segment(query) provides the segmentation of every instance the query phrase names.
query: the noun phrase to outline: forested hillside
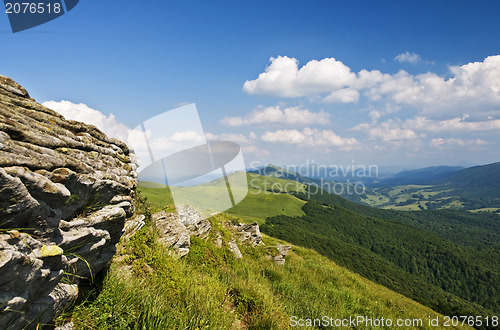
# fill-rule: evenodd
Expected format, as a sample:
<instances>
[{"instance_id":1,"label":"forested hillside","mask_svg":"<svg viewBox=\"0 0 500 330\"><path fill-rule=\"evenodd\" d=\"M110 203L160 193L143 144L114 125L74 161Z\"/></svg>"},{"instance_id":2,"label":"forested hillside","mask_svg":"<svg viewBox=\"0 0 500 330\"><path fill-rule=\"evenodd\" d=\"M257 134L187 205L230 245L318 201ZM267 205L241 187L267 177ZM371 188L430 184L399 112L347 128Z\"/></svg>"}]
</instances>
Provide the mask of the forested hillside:
<instances>
[{"instance_id":1,"label":"forested hillside","mask_svg":"<svg viewBox=\"0 0 500 330\"><path fill-rule=\"evenodd\" d=\"M322 254L358 273L421 302L445 314L485 314L487 309L499 312L499 278L498 236L489 234L498 233L498 219L492 219L489 224L497 227L490 230L472 226L477 229L477 240L470 236L459 245L461 228L460 221L453 222L454 213L413 213L404 220L406 214L400 212L372 209L343 200L325 193L308 197L321 200L324 204L310 200L303 208L306 215L299 217L278 216L267 219L262 228L263 232L296 244L313 248ZM456 227L449 235L441 228L447 222L450 227Z\"/></svg>"}]
</instances>

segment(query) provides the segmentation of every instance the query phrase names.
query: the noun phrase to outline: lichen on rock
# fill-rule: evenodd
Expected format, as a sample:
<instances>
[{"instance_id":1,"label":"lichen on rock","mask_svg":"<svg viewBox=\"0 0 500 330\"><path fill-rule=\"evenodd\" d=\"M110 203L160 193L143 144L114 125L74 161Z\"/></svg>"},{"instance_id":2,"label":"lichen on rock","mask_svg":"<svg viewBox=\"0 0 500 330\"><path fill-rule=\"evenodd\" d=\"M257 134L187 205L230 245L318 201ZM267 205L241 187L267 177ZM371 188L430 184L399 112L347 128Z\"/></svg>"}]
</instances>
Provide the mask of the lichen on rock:
<instances>
[{"instance_id":1,"label":"lichen on rock","mask_svg":"<svg viewBox=\"0 0 500 330\"><path fill-rule=\"evenodd\" d=\"M35 329L37 325L50 323L57 314L74 301L78 293L77 284L81 278L90 277L104 268L116 251L115 245L122 237L124 221L134 213L133 197L137 182L137 159L125 143L107 136L94 126L66 119L56 112L39 104L31 98L25 89L10 78L0 76L0 329Z\"/></svg>"}]
</instances>

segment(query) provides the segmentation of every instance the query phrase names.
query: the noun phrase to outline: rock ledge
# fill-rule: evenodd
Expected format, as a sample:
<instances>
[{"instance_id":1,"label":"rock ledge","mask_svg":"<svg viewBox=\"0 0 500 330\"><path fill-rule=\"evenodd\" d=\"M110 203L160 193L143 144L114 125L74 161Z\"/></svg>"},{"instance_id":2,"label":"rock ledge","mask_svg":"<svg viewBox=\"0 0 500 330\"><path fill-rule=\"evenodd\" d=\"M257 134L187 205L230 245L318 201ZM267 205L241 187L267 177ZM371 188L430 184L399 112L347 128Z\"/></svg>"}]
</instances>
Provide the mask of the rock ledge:
<instances>
[{"instance_id":1,"label":"rock ledge","mask_svg":"<svg viewBox=\"0 0 500 330\"><path fill-rule=\"evenodd\" d=\"M115 253L115 245L122 236L124 221L134 213L133 196L137 181L137 160L125 143L109 137L92 125L67 120L58 113L35 102L24 88L9 78L0 75L0 329L35 329L37 325L50 323L56 315L75 300L78 293L77 285L81 278L90 278L102 269Z\"/></svg>"}]
</instances>

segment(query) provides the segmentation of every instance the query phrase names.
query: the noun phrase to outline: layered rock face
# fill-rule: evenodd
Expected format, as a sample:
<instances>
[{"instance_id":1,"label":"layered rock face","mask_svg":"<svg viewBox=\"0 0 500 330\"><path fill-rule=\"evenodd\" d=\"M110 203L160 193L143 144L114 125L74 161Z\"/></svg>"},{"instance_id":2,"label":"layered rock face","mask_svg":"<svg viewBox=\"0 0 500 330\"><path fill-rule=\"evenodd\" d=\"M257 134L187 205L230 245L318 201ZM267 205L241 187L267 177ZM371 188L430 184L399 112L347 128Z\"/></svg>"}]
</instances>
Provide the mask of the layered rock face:
<instances>
[{"instance_id":1,"label":"layered rock face","mask_svg":"<svg viewBox=\"0 0 500 330\"><path fill-rule=\"evenodd\" d=\"M203 238L207 238L212 227L210 221L200 216L198 212L191 208L186 206L177 206L177 213L170 213L163 211L153 214L152 219L160 234L160 243L167 248L172 247L178 256L184 256L188 254L190 249L190 237L193 235Z\"/></svg>"},{"instance_id":2,"label":"layered rock face","mask_svg":"<svg viewBox=\"0 0 500 330\"><path fill-rule=\"evenodd\" d=\"M63 309L76 298L78 281L82 278L90 278L102 269L115 253L115 245L122 235L124 222L134 211L132 199L137 182L137 162L134 155L123 142L110 138L93 126L78 122L65 120L63 116L35 102L25 89L9 78L0 75L0 329L36 328L38 324L47 324Z\"/></svg>"}]
</instances>

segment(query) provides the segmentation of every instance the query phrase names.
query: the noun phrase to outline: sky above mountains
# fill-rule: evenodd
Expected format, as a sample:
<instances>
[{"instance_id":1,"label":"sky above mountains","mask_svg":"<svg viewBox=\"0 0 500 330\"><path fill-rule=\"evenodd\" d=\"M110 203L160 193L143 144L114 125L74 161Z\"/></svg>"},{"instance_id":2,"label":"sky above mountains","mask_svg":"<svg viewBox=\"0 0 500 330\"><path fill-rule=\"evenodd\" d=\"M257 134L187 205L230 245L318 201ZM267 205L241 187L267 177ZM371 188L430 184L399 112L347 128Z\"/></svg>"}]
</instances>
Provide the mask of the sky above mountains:
<instances>
[{"instance_id":1,"label":"sky above mountains","mask_svg":"<svg viewBox=\"0 0 500 330\"><path fill-rule=\"evenodd\" d=\"M190 103L195 103L207 138L235 141L242 145L247 166L252 167L268 163L300 165L313 162L324 165L353 164L396 165L406 167L485 164L500 161L500 23L498 19L500 4L496 1L254 1L250 2L222 1L154 1L146 3L115 1L81 1L72 11L53 21L32 29L12 34L6 14L0 14L0 74L12 77L27 89L33 98L60 112L68 118L94 123L111 135L125 140L130 129L163 112Z\"/></svg>"}]
</instances>

